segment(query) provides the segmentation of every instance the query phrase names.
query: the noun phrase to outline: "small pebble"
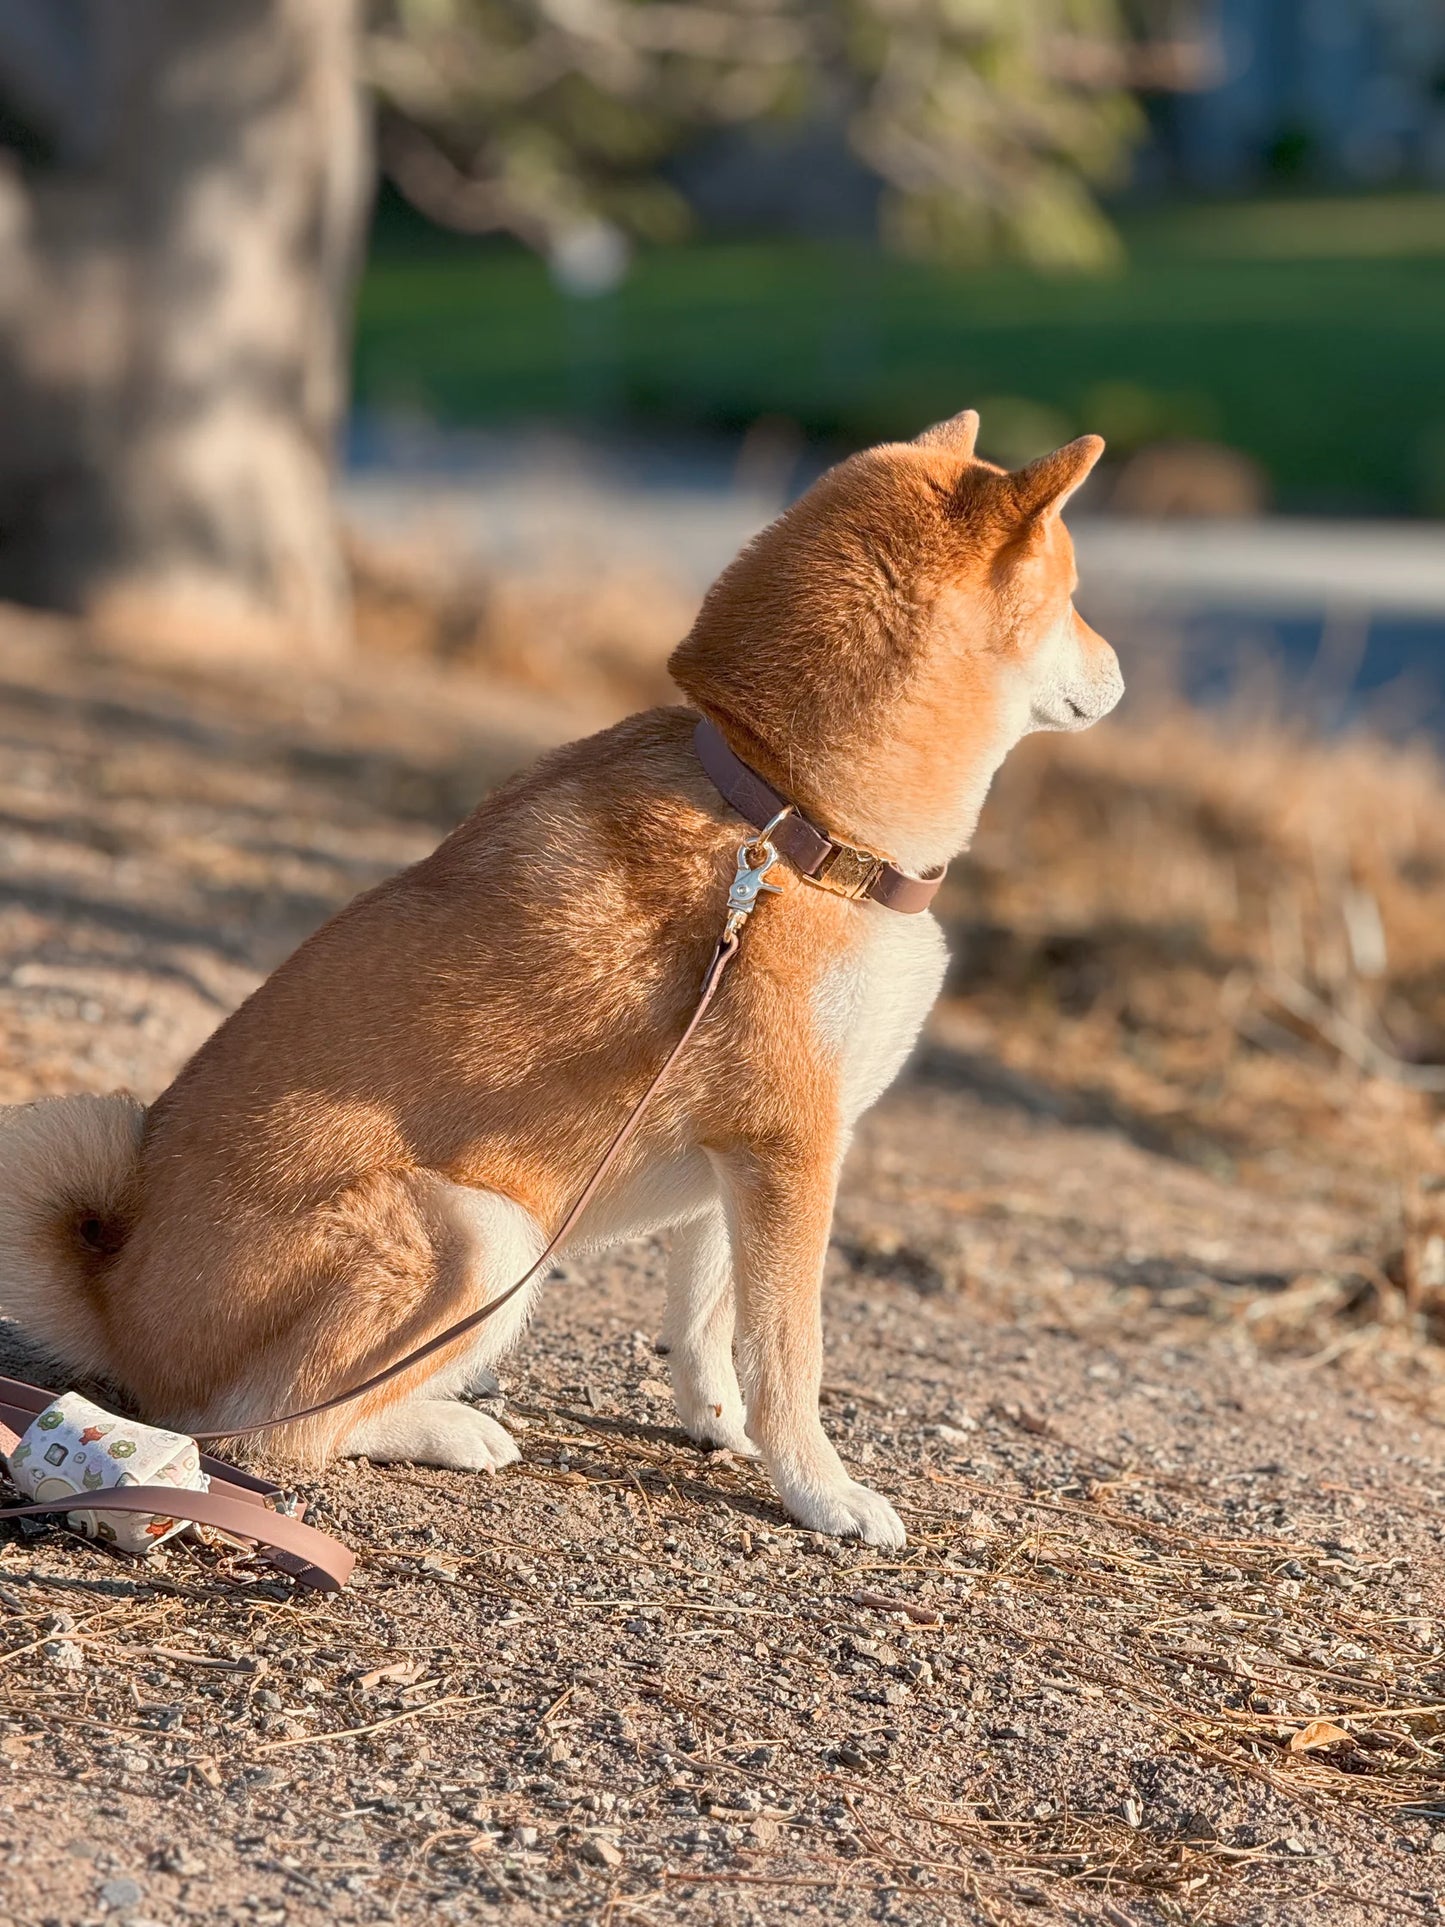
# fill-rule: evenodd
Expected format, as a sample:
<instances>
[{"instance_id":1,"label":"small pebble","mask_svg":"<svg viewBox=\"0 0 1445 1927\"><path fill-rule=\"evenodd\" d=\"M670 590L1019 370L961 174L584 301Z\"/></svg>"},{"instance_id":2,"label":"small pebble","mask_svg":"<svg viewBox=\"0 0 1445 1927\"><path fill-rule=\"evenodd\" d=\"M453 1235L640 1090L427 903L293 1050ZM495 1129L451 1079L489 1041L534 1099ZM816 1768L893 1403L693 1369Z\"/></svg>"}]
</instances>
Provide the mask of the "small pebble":
<instances>
[{"instance_id":1,"label":"small pebble","mask_svg":"<svg viewBox=\"0 0 1445 1927\"><path fill-rule=\"evenodd\" d=\"M136 1907L144 1896L144 1889L141 1883L133 1877L125 1876L107 1880L99 1889L98 1899L105 1908L116 1911Z\"/></svg>"}]
</instances>

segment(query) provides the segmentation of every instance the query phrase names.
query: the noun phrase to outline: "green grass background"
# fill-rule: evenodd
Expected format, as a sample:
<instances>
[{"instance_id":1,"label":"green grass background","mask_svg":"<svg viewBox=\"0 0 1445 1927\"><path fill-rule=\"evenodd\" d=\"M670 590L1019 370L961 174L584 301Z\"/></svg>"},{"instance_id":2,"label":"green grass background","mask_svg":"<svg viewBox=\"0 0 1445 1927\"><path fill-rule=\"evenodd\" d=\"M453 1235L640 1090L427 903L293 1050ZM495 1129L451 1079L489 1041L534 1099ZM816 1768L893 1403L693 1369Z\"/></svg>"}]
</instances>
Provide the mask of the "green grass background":
<instances>
[{"instance_id":1,"label":"green grass background","mask_svg":"<svg viewBox=\"0 0 1445 1927\"><path fill-rule=\"evenodd\" d=\"M1445 195L1418 194L1186 207L1125 219L1126 265L1103 275L1048 276L1020 268L948 269L885 256L861 246L779 241L704 241L641 253L617 293L587 302L561 296L541 261L510 244L464 242L392 217L380 219L359 302L355 372L360 404L474 426L548 418L731 431L770 415L795 421L807 435L849 444L903 434L969 403L984 408L985 447L1010 461L1085 428L1105 433L1118 451L1161 436L1203 435L1248 451L1266 468L1283 508L1445 514Z\"/></svg>"}]
</instances>

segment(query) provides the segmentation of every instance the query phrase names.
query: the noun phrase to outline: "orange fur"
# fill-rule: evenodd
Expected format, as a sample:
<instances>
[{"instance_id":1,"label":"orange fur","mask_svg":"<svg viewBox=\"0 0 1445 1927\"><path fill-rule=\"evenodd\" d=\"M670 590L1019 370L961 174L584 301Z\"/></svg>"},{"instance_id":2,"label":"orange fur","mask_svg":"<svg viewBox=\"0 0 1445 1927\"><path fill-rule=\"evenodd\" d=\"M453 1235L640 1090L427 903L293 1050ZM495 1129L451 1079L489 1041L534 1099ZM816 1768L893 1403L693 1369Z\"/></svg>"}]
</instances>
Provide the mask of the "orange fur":
<instances>
[{"instance_id":1,"label":"orange fur","mask_svg":"<svg viewBox=\"0 0 1445 1927\"><path fill-rule=\"evenodd\" d=\"M206 1043L147 1114L138 1145L119 1130L108 1177L87 1170L85 1196L6 1148L33 1142L47 1106L15 1113L0 1140L0 1183L42 1214L124 1206L121 1248L45 1272L46 1332L119 1381L147 1417L202 1428L244 1424L342 1390L505 1288L564 1212L688 1015L717 933L741 825L704 776L689 746L694 711L660 708L551 754L490 798L427 859L360 898L316 933ZM997 763L1028 728L1083 726L1112 705L1121 686L1112 652L1072 611L1073 552L1057 510L1098 456L1091 437L1013 476L973 457L976 418L967 413L909 443L868 450L835 468L739 556L713 587L671 666L683 691L759 769L832 833L922 870L964 846ZM763 1454L786 1505L809 1525L898 1544L902 1529L885 1501L849 1479L819 1426L820 1282L838 1168L856 1112L898 1066L936 984L941 952L932 922L840 900L789 876L746 931L741 958L578 1243L673 1226L677 1250L667 1324L680 1412L692 1431ZM487 1466L514 1454L497 1427L445 1399L502 1348L521 1315L346 1408L271 1435L271 1445L312 1464L347 1450ZM735 1322L747 1423L729 1352ZM35 1315L35 1279L14 1300Z\"/></svg>"}]
</instances>

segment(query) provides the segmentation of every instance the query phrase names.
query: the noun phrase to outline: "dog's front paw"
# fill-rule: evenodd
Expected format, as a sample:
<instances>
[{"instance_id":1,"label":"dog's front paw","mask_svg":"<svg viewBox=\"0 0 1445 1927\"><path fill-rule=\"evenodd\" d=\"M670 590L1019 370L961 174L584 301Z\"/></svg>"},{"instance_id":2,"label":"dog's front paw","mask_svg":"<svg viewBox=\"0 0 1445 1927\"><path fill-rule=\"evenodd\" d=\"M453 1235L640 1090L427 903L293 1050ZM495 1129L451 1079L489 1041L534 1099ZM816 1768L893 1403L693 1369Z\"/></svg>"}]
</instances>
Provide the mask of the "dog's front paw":
<instances>
[{"instance_id":1,"label":"dog's front paw","mask_svg":"<svg viewBox=\"0 0 1445 1927\"><path fill-rule=\"evenodd\" d=\"M905 1528L897 1513L887 1500L861 1483L845 1481L837 1486L801 1497L789 1496L785 1501L788 1510L798 1523L815 1531L841 1537L856 1537L865 1544L891 1550L902 1548L906 1540Z\"/></svg>"}]
</instances>

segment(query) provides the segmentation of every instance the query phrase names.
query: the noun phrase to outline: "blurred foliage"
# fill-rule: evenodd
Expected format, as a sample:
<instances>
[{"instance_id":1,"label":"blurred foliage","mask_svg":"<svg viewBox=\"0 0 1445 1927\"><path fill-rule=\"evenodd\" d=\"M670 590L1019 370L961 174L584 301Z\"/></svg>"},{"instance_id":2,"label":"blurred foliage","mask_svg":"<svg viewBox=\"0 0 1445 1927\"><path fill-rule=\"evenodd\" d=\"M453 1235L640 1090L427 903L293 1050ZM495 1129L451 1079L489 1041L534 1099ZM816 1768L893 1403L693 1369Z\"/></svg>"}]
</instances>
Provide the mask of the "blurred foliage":
<instances>
[{"instance_id":1,"label":"blurred foliage","mask_svg":"<svg viewBox=\"0 0 1445 1927\"><path fill-rule=\"evenodd\" d=\"M1445 506L1445 396L1439 350L1445 335L1445 197L1422 195L1204 207L1124 222L1129 261L1118 273L1064 278L1006 265L966 272L827 244L709 244L645 250L617 293L588 303L565 298L536 258L503 243L484 246L382 224L360 301L356 389L362 406L475 425L551 416L735 431L769 415L795 421L810 435L852 444L899 435L968 403L982 407L988 451L1014 461L1087 428L1111 438L1111 457L1166 439L1219 440L1254 457L1287 508L1440 512Z\"/></svg>"},{"instance_id":2,"label":"blurred foliage","mask_svg":"<svg viewBox=\"0 0 1445 1927\"><path fill-rule=\"evenodd\" d=\"M433 220L470 232L508 232L545 252L604 221L650 240L676 239L689 228L689 207L662 170L667 160L712 130L768 119L835 121L881 184L884 237L913 252L971 261L1004 251L1050 265L1091 265L1114 258L1118 243L1089 188L1115 179L1143 120L1128 88L1134 42L1118 0L374 0L365 59L380 102L382 164L402 193ZM1176 0L1152 0L1166 26L1180 10Z\"/></svg>"}]
</instances>

